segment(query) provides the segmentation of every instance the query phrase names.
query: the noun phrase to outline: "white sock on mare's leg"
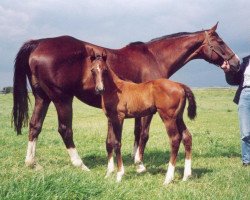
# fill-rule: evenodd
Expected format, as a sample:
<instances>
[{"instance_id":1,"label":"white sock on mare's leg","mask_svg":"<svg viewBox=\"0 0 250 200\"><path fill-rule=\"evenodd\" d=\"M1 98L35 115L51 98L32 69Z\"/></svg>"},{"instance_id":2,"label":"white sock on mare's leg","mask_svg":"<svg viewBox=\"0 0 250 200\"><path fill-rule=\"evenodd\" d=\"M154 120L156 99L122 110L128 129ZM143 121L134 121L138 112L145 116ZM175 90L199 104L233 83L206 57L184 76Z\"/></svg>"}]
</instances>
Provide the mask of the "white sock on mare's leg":
<instances>
[{"instance_id":1,"label":"white sock on mare's leg","mask_svg":"<svg viewBox=\"0 0 250 200\"><path fill-rule=\"evenodd\" d=\"M32 141L29 141L28 143L27 152L25 160L25 164L30 167L34 167L35 165L35 159L36 143L37 139L36 138Z\"/></svg>"},{"instance_id":2,"label":"white sock on mare's leg","mask_svg":"<svg viewBox=\"0 0 250 200\"><path fill-rule=\"evenodd\" d=\"M135 157L138 146L135 142L132 154L132 158L134 158Z\"/></svg>"},{"instance_id":3,"label":"white sock on mare's leg","mask_svg":"<svg viewBox=\"0 0 250 200\"><path fill-rule=\"evenodd\" d=\"M90 171L88 167L84 165L84 164L77 152L76 148L71 148L67 149L69 155L72 163L74 166L79 167L83 170L86 171Z\"/></svg>"}]
</instances>

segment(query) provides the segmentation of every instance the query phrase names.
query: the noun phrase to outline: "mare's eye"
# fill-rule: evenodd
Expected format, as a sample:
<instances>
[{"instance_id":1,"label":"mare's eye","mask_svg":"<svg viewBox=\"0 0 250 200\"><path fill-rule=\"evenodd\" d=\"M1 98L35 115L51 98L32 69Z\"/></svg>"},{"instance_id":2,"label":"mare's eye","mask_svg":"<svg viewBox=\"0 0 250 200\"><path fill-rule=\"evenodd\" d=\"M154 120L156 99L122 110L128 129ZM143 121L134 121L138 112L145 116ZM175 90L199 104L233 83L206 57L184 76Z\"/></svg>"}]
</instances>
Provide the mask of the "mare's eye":
<instances>
[{"instance_id":1,"label":"mare's eye","mask_svg":"<svg viewBox=\"0 0 250 200\"><path fill-rule=\"evenodd\" d=\"M92 74L94 74L94 68L92 68L91 71Z\"/></svg>"}]
</instances>

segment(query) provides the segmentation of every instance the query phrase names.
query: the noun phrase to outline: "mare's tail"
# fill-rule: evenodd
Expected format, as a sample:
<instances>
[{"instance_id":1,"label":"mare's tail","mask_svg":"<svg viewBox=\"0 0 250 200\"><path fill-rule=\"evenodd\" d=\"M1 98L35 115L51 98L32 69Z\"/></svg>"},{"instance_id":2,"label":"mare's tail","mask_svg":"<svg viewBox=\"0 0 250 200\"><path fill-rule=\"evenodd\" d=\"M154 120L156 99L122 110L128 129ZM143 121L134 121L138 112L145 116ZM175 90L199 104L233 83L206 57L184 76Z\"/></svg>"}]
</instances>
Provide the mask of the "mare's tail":
<instances>
[{"instance_id":1,"label":"mare's tail","mask_svg":"<svg viewBox=\"0 0 250 200\"><path fill-rule=\"evenodd\" d=\"M38 43L38 41L28 41L22 46L16 56L14 68L13 89L13 101L12 120L12 124L14 124L15 132L16 130L17 134L21 134L21 130L23 126L27 126L28 118L29 118L28 113L28 99L29 101L27 86L27 78L26 80L28 69L29 71L29 57L32 51L37 47Z\"/></svg>"},{"instance_id":2,"label":"mare's tail","mask_svg":"<svg viewBox=\"0 0 250 200\"><path fill-rule=\"evenodd\" d=\"M185 95L188 100L189 104L187 109L188 111L188 117L193 120L196 116L197 115L196 110L197 109L196 104L195 97L191 89L187 86L183 84L180 85L183 87L183 88L185 92Z\"/></svg>"}]
</instances>

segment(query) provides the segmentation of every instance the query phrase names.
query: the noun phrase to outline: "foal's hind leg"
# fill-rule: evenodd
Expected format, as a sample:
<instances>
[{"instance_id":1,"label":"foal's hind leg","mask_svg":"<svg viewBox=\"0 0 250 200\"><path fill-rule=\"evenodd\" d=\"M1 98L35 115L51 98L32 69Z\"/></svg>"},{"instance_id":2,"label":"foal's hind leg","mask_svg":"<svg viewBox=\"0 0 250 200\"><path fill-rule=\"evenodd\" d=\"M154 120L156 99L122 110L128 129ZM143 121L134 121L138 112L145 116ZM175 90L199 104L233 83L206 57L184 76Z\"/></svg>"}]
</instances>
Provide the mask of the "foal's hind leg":
<instances>
[{"instance_id":1,"label":"foal's hind leg","mask_svg":"<svg viewBox=\"0 0 250 200\"><path fill-rule=\"evenodd\" d=\"M68 99L64 98L63 101L64 102L58 102L54 103L58 114L58 120L59 124L58 131L60 134L63 140L69 154L72 164L77 167L79 167L83 170L88 171L90 170L85 166L80 157L75 147L75 145L73 141L72 120L72 101L73 97Z\"/></svg>"},{"instance_id":2,"label":"foal's hind leg","mask_svg":"<svg viewBox=\"0 0 250 200\"><path fill-rule=\"evenodd\" d=\"M171 152L170 159L166 176L164 183L164 185L166 185L170 183L174 178L174 174L176 163L176 161L178 153L181 140L182 137L181 136L177 128L176 119L167 119L169 120L164 120L164 123L166 127L170 141Z\"/></svg>"},{"instance_id":3,"label":"foal's hind leg","mask_svg":"<svg viewBox=\"0 0 250 200\"><path fill-rule=\"evenodd\" d=\"M183 120L184 119L180 119L176 122L178 123L179 132L182 133L182 141L184 145L185 151L185 166L184 170L183 181L186 181L191 175L191 160L192 142L192 137L185 124Z\"/></svg>"},{"instance_id":4,"label":"foal's hind leg","mask_svg":"<svg viewBox=\"0 0 250 200\"><path fill-rule=\"evenodd\" d=\"M38 136L41 131L44 119L46 115L50 101L45 95L39 94L35 94L35 105L32 116L30 121L29 128L29 139L26 157L25 160L25 164L30 167L34 167L35 165L35 159L36 143Z\"/></svg>"}]
</instances>

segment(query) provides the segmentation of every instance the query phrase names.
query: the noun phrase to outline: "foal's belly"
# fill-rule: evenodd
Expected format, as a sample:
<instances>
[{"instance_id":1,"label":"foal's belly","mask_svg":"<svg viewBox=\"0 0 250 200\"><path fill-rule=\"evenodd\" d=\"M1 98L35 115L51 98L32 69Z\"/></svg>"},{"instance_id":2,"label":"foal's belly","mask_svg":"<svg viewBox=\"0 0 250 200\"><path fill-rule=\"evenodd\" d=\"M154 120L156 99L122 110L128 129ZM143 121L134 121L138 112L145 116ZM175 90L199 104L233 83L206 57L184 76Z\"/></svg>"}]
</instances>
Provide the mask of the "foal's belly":
<instances>
[{"instance_id":1,"label":"foal's belly","mask_svg":"<svg viewBox=\"0 0 250 200\"><path fill-rule=\"evenodd\" d=\"M131 118L144 117L150 115L155 114L157 110L155 107L148 107L148 108L140 110L127 110L125 114L125 118Z\"/></svg>"}]
</instances>

